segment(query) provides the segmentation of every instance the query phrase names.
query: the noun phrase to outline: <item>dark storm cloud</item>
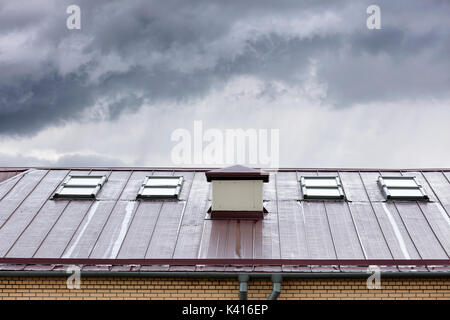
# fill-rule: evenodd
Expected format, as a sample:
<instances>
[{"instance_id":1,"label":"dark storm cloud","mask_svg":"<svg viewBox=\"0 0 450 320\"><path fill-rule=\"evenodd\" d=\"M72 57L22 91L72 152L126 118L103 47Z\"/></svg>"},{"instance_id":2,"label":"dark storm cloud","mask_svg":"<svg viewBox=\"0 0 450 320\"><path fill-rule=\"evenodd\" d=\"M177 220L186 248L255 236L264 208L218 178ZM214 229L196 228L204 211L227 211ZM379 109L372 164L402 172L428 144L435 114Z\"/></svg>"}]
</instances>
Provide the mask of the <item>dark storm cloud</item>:
<instances>
[{"instance_id":1,"label":"dark storm cloud","mask_svg":"<svg viewBox=\"0 0 450 320\"><path fill-rule=\"evenodd\" d=\"M186 100L204 96L213 88L220 88L234 77L241 75L255 76L269 83L274 80L300 86L305 80L311 58L317 63L317 78L328 87L325 102L341 108L360 103L431 97L437 98L448 97L450 87L448 50L450 30L448 21L449 1L412 1L378 1L382 11L382 30L368 30L365 25L367 2L339 2L332 5L319 1L238 1L234 3L214 1L78 1L82 11L82 30L70 31L65 28L65 8L75 1L60 1L2 2L0 6L0 71L0 135L32 134L47 126L60 124L66 121L85 119L85 111L99 105L104 108L103 117L114 119L123 112L133 112L145 103L150 104L163 101L182 104ZM340 27L332 24L321 31L298 35L287 27L278 28L285 18L300 23L328 11L342 19ZM268 92L275 102L274 92Z\"/></svg>"},{"instance_id":2,"label":"dark storm cloud","mask_svg":"<svg viewBox=\"0 0 450 320\"><path fill-rule=\"evenodd\" d=\"M37 81L30 81L25 79L16 86L3 86L0 90L1 112L0 124L2 132L19 133L25 133L34 132L41 128L44 124L57 124L75 117L80 113L84 106L90 105L93 102L92 93L85 88L80 77L76 75L71 75L67 77L61 77L54 72Z\"/></svg>"}]
</instances>

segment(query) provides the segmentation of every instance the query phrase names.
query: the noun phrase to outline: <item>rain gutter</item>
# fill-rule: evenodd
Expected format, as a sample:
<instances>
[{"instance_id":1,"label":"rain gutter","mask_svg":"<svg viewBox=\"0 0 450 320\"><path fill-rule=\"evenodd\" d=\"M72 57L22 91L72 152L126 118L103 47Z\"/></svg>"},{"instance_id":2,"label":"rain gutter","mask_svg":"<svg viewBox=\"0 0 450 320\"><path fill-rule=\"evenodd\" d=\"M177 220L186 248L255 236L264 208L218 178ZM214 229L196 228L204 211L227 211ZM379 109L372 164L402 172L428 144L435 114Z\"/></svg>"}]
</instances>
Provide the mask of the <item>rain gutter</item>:
<instances>
[{"instance_id":1,"label":"rain gutter","mask_svg":"<svg viewBox=\"0 0 450 320\"><path fill-rule=\"evenodd\" d=\"M247 275L252 278L271 278L275 275L279 275L285 278L367 278L371 273L359 272L323 272L297 273L293 272L283 273L259 273L251 272L247 273L227 272L170 272L150 272L128 271L86 271L80 270L81 276L94 277L173 277L180 278L184 277L189 278L235 278L241 275ZM13 276L22 276L26 277L41 276L60 277L69 274L64 271L0 271L0 277ZM389 278L396 277L450 277L450 272L417 272L412 271L408 272L381 272L381 276Z\"/></svg>"}]
</instances>

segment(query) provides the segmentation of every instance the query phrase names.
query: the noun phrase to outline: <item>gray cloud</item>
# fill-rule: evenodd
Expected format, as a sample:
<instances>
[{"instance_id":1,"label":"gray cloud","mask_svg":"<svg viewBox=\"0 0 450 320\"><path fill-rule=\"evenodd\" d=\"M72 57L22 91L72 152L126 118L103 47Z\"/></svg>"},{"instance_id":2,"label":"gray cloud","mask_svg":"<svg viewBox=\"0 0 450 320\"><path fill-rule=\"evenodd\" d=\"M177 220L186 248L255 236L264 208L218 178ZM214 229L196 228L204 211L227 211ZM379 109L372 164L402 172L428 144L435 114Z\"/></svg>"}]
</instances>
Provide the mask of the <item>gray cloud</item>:
<instances>
[{"instance_id":1,"label":"gray cloud","mask_svg":"<svg viewBox=\"0 0 450 320\"><path fill-rule=\"evenodd\" d=\"M116 166L123 166L125 165L121 160L105 156L93 155L75 154L65 155L54 161L50 161L45 159L40 159L32 156L20 155L13 156L0 153L0 166L34 167L35 166L64 167L82 167L103 166L107 167Z\"/></svg>"},{"instance_id":2,"label":"gray cloud","mask_svg":"<svg viewBox=\"0 0 450 320\"><path fill-rule=\"evenodd\" d=\"M86 110L101 109L103 118L115 119L124 112L135 112L141 105L165 102L172 105L181 105L190 100L202 98L213 89L220 89L236 76L250 75L267 81L268 94L276 104L276 92L269 89L272 80L300 86L305 82L312 59L317 64L317 79L328 88L323 103L338 107L348 107L360 103L426 98L447 98L450 92L449 61L450 35L448 17L450 3L446 1L378 1L382 11L382 30L367 30L365 9L370 2L340 2L332 5L319 1L240 1L233 3L207 1L78 1L82 11L82 31L70 31L65 28L65 9L72 1L1 2L0 7L0 105L0 135L31 135L46 127L73 121L88 121L99 114L94 112L86 117Z\"/></svg>"},{"instance_id":3,"label":"gray cloud","mask_svg":"<svg viewBox=\"0 0 450 320\"><path fill-rule=\"evenodd\" d=\"M90 167L94 164L97 166L103 166L107 167L116 166L123 166L125 165L121 160L114 158L96 155L89 155L73 154L71 155L67 155L63 156L53 163L50 164L53 166L71 166Z\"/></svg>"}]
</instances>

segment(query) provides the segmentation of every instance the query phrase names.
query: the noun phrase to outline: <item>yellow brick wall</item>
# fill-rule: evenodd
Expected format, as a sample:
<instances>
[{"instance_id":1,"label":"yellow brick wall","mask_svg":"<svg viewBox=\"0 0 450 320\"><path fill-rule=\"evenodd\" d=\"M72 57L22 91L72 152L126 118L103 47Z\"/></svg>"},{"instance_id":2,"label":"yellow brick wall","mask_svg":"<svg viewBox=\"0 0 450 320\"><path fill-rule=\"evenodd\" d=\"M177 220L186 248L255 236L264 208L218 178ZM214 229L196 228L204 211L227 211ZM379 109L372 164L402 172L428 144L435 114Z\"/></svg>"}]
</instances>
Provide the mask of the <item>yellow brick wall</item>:
<instances>
[{"instance_id":1,"label":"yellow brick wall","mask_svg":"<svg viewBox=\"0 0 450 320\"><path fill-rule=\"evenodd\" d=\"M81 282L81 289L67 290L65 277L0 277L0 299L237 299L239 287L238 279L174 278L97 277L82 277ZM377 290L370 290L366 288L366 279L294 279L284 278L280 299L445 299L450 300L450 278L382 278L381 289ZM271 292L272 286L270 279L250 279L248 287L248 299L266 299Z\"/></svg>"}]
</instances>

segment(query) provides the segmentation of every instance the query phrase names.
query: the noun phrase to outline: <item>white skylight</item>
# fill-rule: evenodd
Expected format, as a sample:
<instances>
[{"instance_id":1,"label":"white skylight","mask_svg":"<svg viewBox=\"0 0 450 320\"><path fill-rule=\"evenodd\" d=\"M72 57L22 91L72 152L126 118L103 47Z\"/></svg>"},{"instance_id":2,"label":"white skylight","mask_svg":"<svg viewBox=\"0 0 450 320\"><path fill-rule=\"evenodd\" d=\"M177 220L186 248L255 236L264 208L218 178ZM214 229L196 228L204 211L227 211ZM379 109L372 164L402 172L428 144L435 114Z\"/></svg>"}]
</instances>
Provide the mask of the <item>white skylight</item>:
<instances>
[{"instance_id":1,"label":"white skylight","mask_svg":"<svg viewBox=\"0 0 450 320\"><path fill-rule=\"evenodd\" d=\"M90 176L86 175L69 175L60 187L58 188L53 197L54 199L59 198L74 198L72 199L80 198L84 199L86 198L95 199L99 191L107 179L106 175L94 175Z\"/></svg>"},{"instance_id":2,"label":"white skylight","mask_svg":"<svg viewBox=\"0 0 450 320\"><path fill-rule=\"evenodd\" d=\"M151 187L166 186L175 187L181 184L184 178L180 177L175 177L169 176L171 177L149 177L145 185L147 187Z\"/></svg>"},{"instance_id":3,"label":"white skylight","mask_svg":"<svg viewBox=\"0 0 450 320\"><path fill-rule=\"evenodd\" d=\"M67 180L66 185L75 186L96 186L101 183L101 181L103 178L103 176L70 176L68 182Z\"/></svg>"},{"instance_id":4,"label":"white skylight","mask_svg":"<svg viewBox=\"0 0 450 320\"><path fill-rule=\"evenodd\" d=\"M177 199L181 190L182 185L183 181L183 177L179 176L147 176L144 181L139 191L137 196L138 198L161 199Z\"/></svg>"},{"instance_id":5,"label":"white skylight","mask_svg":"<svg viewBox=\"0 0 450 320\"><path fill-rule=\"evenodd\" d=\"M300 179L301 188L303 196L303 199L318 199L316 200L325 199L344 199L345 197L341 183L339 177L335 176L321 177L323 176L302 176Z\"/></svg>"},{"instance_id":6,"label":"white skylight","mask_svg":"<svg viewBox=\"0 0 450 320\"><path fill-rule=\"evenodd\" d=\"M427 200L429 199L425 192L423 188L417 181L415 177L397 176L380 176L378 179L378 183L384 195L387 200Z\"/></svg>"}]
</instances>

